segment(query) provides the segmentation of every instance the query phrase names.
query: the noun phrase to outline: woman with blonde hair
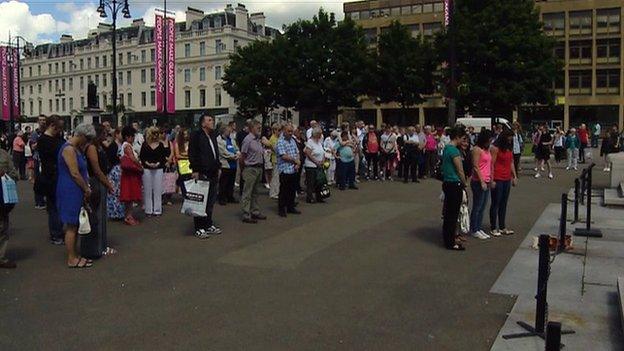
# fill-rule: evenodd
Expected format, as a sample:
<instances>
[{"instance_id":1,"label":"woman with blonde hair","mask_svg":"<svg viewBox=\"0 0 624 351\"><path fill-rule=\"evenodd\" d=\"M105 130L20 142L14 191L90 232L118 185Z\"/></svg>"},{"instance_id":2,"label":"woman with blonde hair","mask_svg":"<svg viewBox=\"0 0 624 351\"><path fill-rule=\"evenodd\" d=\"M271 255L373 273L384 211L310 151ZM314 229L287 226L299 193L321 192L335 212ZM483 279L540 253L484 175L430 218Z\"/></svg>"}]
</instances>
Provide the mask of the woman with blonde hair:
<instances>
[{"instance_id":1,"label":"woman with blonde hair","mask_svg":"<svg viewBox=\"0 0 624 351\"><path fill-rule=\"evenodd\" d=\"M141 148L139 158L144 169L143 176L143 186L144 208L146 215L151 216L151 215L160 216L162 213L162 197L163 171L166 165L169 154L160 139L161 130L157 127L149 127L146 132L146 139Z\"/></svg>"}]
</instances>

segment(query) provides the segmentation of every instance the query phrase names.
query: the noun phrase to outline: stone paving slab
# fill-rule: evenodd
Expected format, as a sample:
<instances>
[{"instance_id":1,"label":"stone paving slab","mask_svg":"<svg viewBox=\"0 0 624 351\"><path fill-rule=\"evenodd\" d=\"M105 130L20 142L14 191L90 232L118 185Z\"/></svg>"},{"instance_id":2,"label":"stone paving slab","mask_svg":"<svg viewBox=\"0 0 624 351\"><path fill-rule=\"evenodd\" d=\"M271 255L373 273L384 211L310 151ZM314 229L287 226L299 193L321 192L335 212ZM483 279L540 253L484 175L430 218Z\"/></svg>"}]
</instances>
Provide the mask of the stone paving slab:
<instances>
[{"instance_id":1,"label":"stone paving slab","mask_svg":"<svg viewBox=\"0 0 624 351\"><path fill-rule=\"evenodd\" d=\"M624 336L620 325L616 283L618 275L624 275L624 212L596 206L592 208L597 227L607 224L608 228L603 230L604 238L592 238L574 237L574 250L556 256L552 263L548 287L549 320L562 322L564 329L574 328L576 334L562 336L562 341L566 346L565 350L620 350L624 345ZM535 297L537 286L538 250L531 248L535 236L542 234L553 234L558 232L558 216L560 212L560 204L551 204L546 208L533 227L489 292L502 294L517 295L518 299L491 349L496 350L544 350L544 342L539 337L504 340L503 335L523 332L522 328L517 325L517 321L525 321L532 325L535 317ZM568 233L584 224L568 225ZM587 256L585 257L585 246L587 246Z\"/></svg>"}]
</instances>

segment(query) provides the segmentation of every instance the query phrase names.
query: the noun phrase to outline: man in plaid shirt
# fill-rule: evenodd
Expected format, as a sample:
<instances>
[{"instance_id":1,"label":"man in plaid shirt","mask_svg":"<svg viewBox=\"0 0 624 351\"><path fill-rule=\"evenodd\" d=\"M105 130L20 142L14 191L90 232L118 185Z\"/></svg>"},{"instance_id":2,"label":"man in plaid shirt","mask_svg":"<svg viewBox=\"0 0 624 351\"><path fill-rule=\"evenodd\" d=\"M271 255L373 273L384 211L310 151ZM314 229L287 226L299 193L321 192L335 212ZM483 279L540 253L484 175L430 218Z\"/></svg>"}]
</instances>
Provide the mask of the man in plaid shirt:
<instances>
[{"instance_id":1,"label":"man in plaid shirt","mask_svg":"<svg viewBox=\"0 0 624 351\"><path fill-rule=\"evenodd\" d=\"M282 136L280 137L276 146L277 156L277 165L279 173L280 187L278 199L279 216L286 217L287 213L296 214L302 213L295 208L295 197L297 186L299 180L297 171L301 165L298 148L296 142L293 138L293 125L287 125L283 130Z\"/></svg>"}]
</instances>

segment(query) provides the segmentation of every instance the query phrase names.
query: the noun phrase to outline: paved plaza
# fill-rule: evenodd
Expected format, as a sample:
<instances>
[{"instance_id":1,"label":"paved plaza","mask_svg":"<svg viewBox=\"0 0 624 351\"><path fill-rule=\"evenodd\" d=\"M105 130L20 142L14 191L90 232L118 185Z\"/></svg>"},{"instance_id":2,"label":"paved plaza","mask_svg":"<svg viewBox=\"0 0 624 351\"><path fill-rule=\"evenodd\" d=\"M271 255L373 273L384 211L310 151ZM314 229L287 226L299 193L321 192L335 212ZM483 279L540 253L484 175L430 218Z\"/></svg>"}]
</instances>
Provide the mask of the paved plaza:
<instances>
[{"instance_id":1,"label":"paved plaza","mask_svg":"<svg viewBox=\"0 0 624 351\"><path fill-rule=\"evenodd\" d=\"M275 203L263 195L261 204L270 219L257 225L241 224L238 205L217 206L215 217L225 234L202 241L192 237L192 220L179 213L179 204L166 208L163 217L146 219L138 228L111 222L108 236L119 255L98 260L90 271L65 269L65 249L48 244L45 213L34 208L29 184L21 183L22 202L11 216L13 231L8 256L17 260L18 269L0 271L0 350L111 350L132 349L229 350L490 350L517 299L513 296L489 292L511 258L548 205L559 202L561 193L568 191L576 174L557 168L555 180L535 179L525 170L518 187L512 190L507 223L518 234L485 241L469 240L466 252L451 252L442 248L440 183L432 179L419 184L363 182L359 191L334 192L328 204L300 205L303 215L278 218ZM606 175L597 170L594 175L594 187L603 187L607 181Z\"/></svg>"}]
</instances>

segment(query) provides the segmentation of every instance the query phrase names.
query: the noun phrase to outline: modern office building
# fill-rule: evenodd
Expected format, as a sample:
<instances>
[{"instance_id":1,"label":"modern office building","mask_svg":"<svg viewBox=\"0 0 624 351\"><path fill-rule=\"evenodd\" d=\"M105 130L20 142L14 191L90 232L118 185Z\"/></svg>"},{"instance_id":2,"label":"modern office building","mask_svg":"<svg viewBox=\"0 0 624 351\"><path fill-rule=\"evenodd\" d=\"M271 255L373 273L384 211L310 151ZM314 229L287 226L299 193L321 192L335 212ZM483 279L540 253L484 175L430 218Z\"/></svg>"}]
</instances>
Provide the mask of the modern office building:
<instances>
[{"instance_id":1,"label":"modern office building","mask_svg":"<svg viewBox=\"0 0 624 351\"><path fill-rule=\"evenodd\" d=\"M564 61L564 68L560 75L553 78L553 86L556 96L556 106L522 107L513 117L526 125L536 122L549 121L558 122L568 127L584 122L600 121L604 125L616 123L622 126L624 122L624 88L622 80L623 61L621 56L622 38L622 0L549 0L536 2L546 33L557 39L555 54ZM420 33L426 37L441 29L444 21L444 2L437 0L376 0L344 3L345 15L357 21L364 29L367 37L374 43L375 39L394 20L398 20L410 28L415 37ZM442 97L433 95L424 105L414 107L410 112L408 123L428 123L445 124L447 110ZM352 111L359 117L370 122L396 123L400 121L398 106L391 104L378 106L366 101L360 109Z\"/></svg>"},{"instance_id":2,"label":"modern office building","mask_svg":"<svg viewBox=\"0 0 624 351\"><path fill-rule=\"evenodd\" d=\"M80 120L87 101L87 86L89 81L93 81L97 87L97 99L102 110L111 105L112 85L112 59L117 60L118 104L125 107L124 116L128 119L150 121L155 118L160 118L155 111L154 28L145 25L143 19L136 19L129 27L117 29L117 57L112 57L112 50L110 26L103 23L89 33L87 39L75 40L70 36L62 35L60 42L38 45L31 50L22 61L21 84L22 114L28 117L57 114L71 120L73 125ZM268 40L277 34L277 30L265 25L264 13L249 14L244 5L238 4L235 8L229 5L221 12L206 14L200 10L189 7L186 12L186 22L176 22L176 115L165 118L171 121L190 123L198 112L208 110L215 115L235 114L237 107L233 100L222 88L222 78L229 56L237 47L246 45L255 40Z\"/></svg>"}]
</instances>

